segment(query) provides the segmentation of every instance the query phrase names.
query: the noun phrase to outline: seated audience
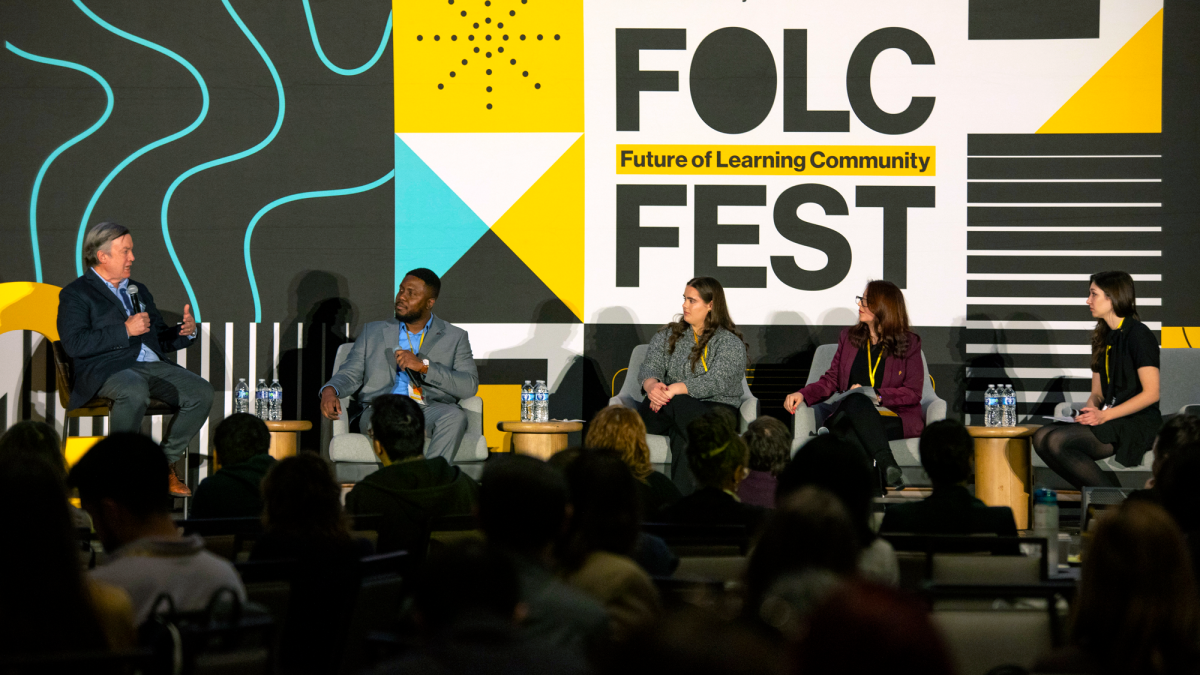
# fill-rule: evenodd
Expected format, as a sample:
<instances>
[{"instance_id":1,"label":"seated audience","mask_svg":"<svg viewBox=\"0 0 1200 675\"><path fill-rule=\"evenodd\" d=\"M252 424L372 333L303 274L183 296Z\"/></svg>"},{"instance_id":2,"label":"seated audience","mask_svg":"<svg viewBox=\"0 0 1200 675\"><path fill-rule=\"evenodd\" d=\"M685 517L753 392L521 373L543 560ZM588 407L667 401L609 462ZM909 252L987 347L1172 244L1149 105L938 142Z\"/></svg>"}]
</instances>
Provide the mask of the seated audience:
<instances>
[{"instance_id":1,"label":"seated audience","mask_svg":"<svg viewBox=\"0 0 1200 675\"><path fill-rule=\"evenodd\" d=\"M922 465L933 483L933 492L928 498L913 503L890 506L886 512L880 529L885 532L927 534L973 534L988 533L1008 537L1017 537L1015 520L1010 507L989 507L970 494L965 484L973 472L974 454L974 440L961 424L953 420L943 420L929 425L921 435L919 447Z\"/></svg>"},{"instance_id":2,"label":"seated audience","mask_svg":"<svg viewBox=\"0 0 1200 675\"><path fill-rule=\"evenodd\" d=\"M421 648L397 660L382 665L374 671L378 675L472 675L479 673L502 675L522 675L533 673L584 675L588 671L586 662L578 655L554 645L538 644L523 638L518 627L528 608L519 602L520 590L516 571L509 557L484 547L482 542L469 540L454 544L431 554L415 589L415 618L421 632Z\"/></svg>"},{"instance_id":3,"label":"seated audience","mask_svg":"<svg viewBox=\"0 0 1200 675\"><path fill-rule=\"evenodd\" d=\"M213 518L258 517L262 512L261 482L276 461L268 452L270 447L270 433L262 419L247 413L234 413L218 424L215 430L213 442L220 468L216 473L200 482L192 501L190 517L198 519Z\"/></svg>"},{"instance_id":4,"label":"seated audience","mask_svg":"<svg viewBox=\"0 0 1200 675\"><path fill-rule=\"evenodd\" d=\"M716 409L690 422L687 431L689 441L687 447L690 468L700 488L662 511L659 520L670 523L718 525L744 525L752 535L758 530L768 511L760 506L742 503L737 496L737 489L747 470L748 450L735 429L733 416L720 409Z\"/></svg>"},{"instance_id":5,"label":"seated audience","mask_svg":"<svg viewBox=\"0 0 1200 675\"><path fill-rule=\"evenodd\" d=\"M405 550L419 559L423 557L430 519L440 516L470 514L477 503L479 486L474 480L440 456L426 459L424 455L425 420L419 405L408 396L386 394L375 398L370 423L370 435L375 453L384 466L358 483L346 497L346 508L352 514L381 514L377 549L381 552Z\"/></svg>"},{"instance_id":6,"label":"seated audience","mask_svg":"<svg viewBox=\"0 0 1200 675\"><path fill-rule=\"evenodd\" d=\"M679 500L682 494L670 478L652 468L649 449L646 440L646 427L638 412L620 405L611 405L599 411L589 424L585 444L586 448L609 448L616 451L634 474L642 504L642 512L645 518L652 521L661 510Z\"/></svg>"},{"instance_id":7,"label":"seated audience","mask_svg":"<svg viewBox=\"0 0 1200 675\"><path fill-rule=\"evenodd\" d=\"M819 487L808 486L780 498L777 509L770 517L747 565L743 616L750 621L770 627L782 637L791 639L797 636L803 625L802 620L821 599L839 585L842 580L855 574L860 546L855 525L849 513L835 495Z\"/></svg>"},{"instance_id":8,"label":"seated audience","mask_svg":"<svg viewBox=\"0 0 1200 675\"><path fill-rule=\"evenodd\" d=\"M899 586L900 574L896 554L891 544L876 534L873 527L874 517L874 494L876 475L865 455L847 446L847 442L830 433L817 437L799 448L795 456L779 476L776 497L782 499L805 486L817 486L836 495L849 514L854 525L860 548L857 565L859 573L867 580L893 587Z\"/></svg>"},{"instance_id":9,"label":"seated audience","mask_svg":"<svg viewBox=\"0 0 1200 675\"><path fill-rule=\"evenodd\" d=\"M569 527L561 542L558 556L564 578L570 584L601 602L608 611L613 638L619 640L652 621L662 610L659 595L650 576L631 557L641 524L639 498L634 477L619 455L608 449L590 449L582 452L565 470L571 496L572 514Z\"/></svg>"},{"instance_id":10,"label":"seated audience","mask_svg":"<svg viewBox=\"0 0 1200 675\"><path fill-rule=\"evenodd\" d=\"M134 645L133 608L128 594L120 588L85 576L78 559L79 541L69 510L61 471L33 453L14 452L7 448L0 455L0 528L10 549L0 559L0 633L0 662L10 658L127 649Z\"/></svg>"},{"instance_id":11,"label":"seated audience","mask_svg":"<svg viewBox=\"0 0 1200 675\"><path fill-rule=\"evenodd\" d=\"M150 616L156 599L163 593L170 595L179 611L199 610L205 608L215 592L226 587L233 589L241 599L245 599L245 590L232 564L205 550L203 539L198 535L180 536L171 515L172 498L170 494L166 458L160 446L148 437L130 433L115 433L97 443L79 461L69 473L69 483L78 490L83 507L91 517L96 533L110 556L108 563L90 572L93 579L123 588L132 599L135 623L140 625Z\"/></svg>"},{"instance_id":12,"label":"seated audience","mask_svg":"<svg viewBox=\"0 0 1200 675\"><path fill-rule=\"evenodd\" d=\"M922 602L891 589L861 581L847 583L826 598L811 614L801 638L793 650L793 672L804 675L842 675L848 673L894 673L898 675L952 675L956 670L945 644ZM1000 674L1001 667L989 672Z\"/></svg>"},{"instance_id":13,"label":"seated audience","mask_svg":"<svg viewBox=\"0 0 1200 675\"><path fill-rule=\"evenodd\" d=\"M1161 503L1161 496L1156 487L1164 465L1175 454L1178 449L1189 445L1200 444L1200 417L1185 414L1173 416L1165 422L1155 438L1152 448L1153 458L1151 470L1152 474L1144 489L1132 492L1127 499L1145 499ZM0 438L0 448L4 439Z\"/></svg>"},{"instance_id":14,"label":"seated audience","mask_svg":"<svg viewBox=\"0 0 1200 675\"><path fill-rule=\"evenodd\" d=\"M1200 582L1200 504L1196 497L1196 487L1200 482L1200 442L1190 442L1173 448L1165 457L1158 469L1153 489L1138 492L1148 492L1158 501L1184 533L1196 578Z\"/></svg>"},{"instance_id":15,"label":"seated audience","mask_svg":"<svg viewBox=\"0 0 1200 675\"><path fill-rule=\"evenodd\" d=\"M792 436L786 425L774 417L762 416L751 422L743 438L749 450L749 473L738 487L738 497L745 503L770 508L775 508L777 478L789 461Z\"/></svg>"},{"instance_id":16,"label":"seated audience","mask_svg":"<svg viewBox=\"0 0 1200 675\"><path fill-rule=\"evenodd\" d=\"M256 541L250 555L250 561L294 559L295 567L291 575L291 593L280 646L279 661L284 671L290 673L322 673L335 671L341 655L339 642L330 638L345 633L360 581L358 567L360 558L373 553L369 541L352 538L347 517L340 504L340 487L335 481L329 466L320 456L309 451L277 462L263 481L263 532Z\"/></svg>"},{"instance_id":17,"label":"seated audience","mask_svg":"<svg viewBox=\"0 0 1200 675\"><path fill-rule=\"evenodd\" d=\"M779 675L783 672L784 656L778 645L737 624L726 621L715 612L693 609L673 613L605 653L598 672L604 675Z\"/></svg>"},{"instance_id":18,"label":"seated audience","mask_svg":"<svg viewBox=\"0 0 1200 675\"><path fill-rule=\"evenodd\" d=\"M1102 516L1084 558L1081 582L1073 604L1068 646L1041 658L1034 666L1034 673L1196 673L1200 662L1200 608L1188 553L1178 527L1160 506L1142 501L1127 502Z\"/></svg>"},{"instance_id":19,"label":"seated audience","mask_svg":"<svg viewBox=\"0 0 1200 675\"><path fill-rule=\"evenodd\" d=\"M535 643L557 645L582 656L591 655L608 636L608 614L598 601L558 579L551 570L555 540L565 532L568 517L569 497L567 482L562 472L537 459L521 455L494 458L487 463L480 489L478 517L489 545L509 558L516 569L520 586L520 600L529 610L520 625L524 635Z\"/></svg>"},{"instance_id":20,"label":"seated audience","mask_svg":"<svg viewBox=\"0 0 1200 675\"><path fill-rule=\"evenodd\" d=\"M15 424L0 436L0 457L8 456L12 453L28 453L38 457L47 462L66 490L67 465L58 434L52 426L44 422L34 421L23 421ZM85 511L68 503L68 507L75 527L91 529L91 523Z\"/></svg>"}]
</instances>

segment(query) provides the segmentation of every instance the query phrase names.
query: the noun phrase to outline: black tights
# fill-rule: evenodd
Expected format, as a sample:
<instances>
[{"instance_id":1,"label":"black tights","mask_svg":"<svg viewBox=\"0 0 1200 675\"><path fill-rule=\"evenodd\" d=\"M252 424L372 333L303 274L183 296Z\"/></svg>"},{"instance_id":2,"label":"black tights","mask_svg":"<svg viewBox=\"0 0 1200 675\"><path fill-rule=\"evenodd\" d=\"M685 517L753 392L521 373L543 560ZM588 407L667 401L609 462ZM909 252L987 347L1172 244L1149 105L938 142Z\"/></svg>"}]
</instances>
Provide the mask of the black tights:
<instances>
[{"instance_id":1,"label":"black tights","mask_svg":"<svg viewBox=\"0 0 1200 675\"><path fill-rule=\"evenodd\" d=\"M1101 443L1089 427L1080 424L1057 423L1052 425L1044 426L1034 434L1032 440L1033 448L1048 466L1078 489L1085 486L1112 487L1113 483L1098 466L1097 461L1115 455L1115 449L1112 444Z\"/></svg>"}]
</instances>

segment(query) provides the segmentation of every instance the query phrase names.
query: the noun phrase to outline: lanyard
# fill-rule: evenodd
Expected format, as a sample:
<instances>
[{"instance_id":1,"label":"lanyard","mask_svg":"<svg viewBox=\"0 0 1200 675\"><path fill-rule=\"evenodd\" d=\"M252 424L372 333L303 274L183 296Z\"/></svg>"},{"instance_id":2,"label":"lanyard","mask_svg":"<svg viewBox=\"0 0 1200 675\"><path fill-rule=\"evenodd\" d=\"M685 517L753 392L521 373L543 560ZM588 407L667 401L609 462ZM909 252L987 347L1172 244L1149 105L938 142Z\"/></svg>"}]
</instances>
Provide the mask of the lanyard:
<instances>
[{"instance_id":1,"label":"lanyard","mask_svg":"<svg viewBox=\"0 0 1200 675\"><path fill-rule=\"evenodd\" d=\"M1106 345L1105 356L1105 369L1106 379L1111 386L1112 381L1111 379L1111 375L1109 371L1109 352L1111 349L1111 345ZM1124 318L1118 323L1117 330L1118 330L1123 326L1123 322Z\"/></svg>"},{"instance_id":2,"label":"lanyard","mask_svg":"<svg viewBox=\"0 0 1200 675\"><path fill-rule=\"evenodd\" d=\"M870 382L872 387L875 387L875 374L882 360L883 352L882 346L878 356L873 367L871 364L870 341L868 337L866 346L868 359L868 366Z\"/></svg>"},{"instance_id":3,"label":"lanyard","mask_svg":"<svg viewBox=\"0 0 1200 675\"><path fill-rule=\"evenodd\" d=\"M404 326L402 333L407 336L408 350L412 351L414 354L418 353L423 343L423 339L428 329L428 324L421 330L417 349L413 351L411 344L411 333Z\"/></svg>"},{"instance_id":4,"label":"lanyard","mask_svg":"<svg viewBox=\"0 0 1200 675\"><path fill-rule=\"evenodd\" d=\"M708 350L708 345L706 344L701 357L701 361L705 372L708 372L708 369L706 361ZM694 342L698 345L698 338L693 329Z\"/></svg>"}]
</instances>

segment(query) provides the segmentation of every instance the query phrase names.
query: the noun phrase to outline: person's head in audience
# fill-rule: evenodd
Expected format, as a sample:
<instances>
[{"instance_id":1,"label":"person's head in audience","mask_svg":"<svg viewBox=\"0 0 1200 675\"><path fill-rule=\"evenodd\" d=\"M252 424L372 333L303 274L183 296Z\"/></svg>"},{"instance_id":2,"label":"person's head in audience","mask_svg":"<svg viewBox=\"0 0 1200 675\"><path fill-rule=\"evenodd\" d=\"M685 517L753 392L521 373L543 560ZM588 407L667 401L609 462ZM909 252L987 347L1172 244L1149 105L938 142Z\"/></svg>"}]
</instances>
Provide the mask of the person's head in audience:
<instances>
[{"instance_id":1,"label":"person's head in audience","mask_svg":"<svg viewBox=\"0 0 1200 675\"><path fill-rule=\"evenodd\" d=\"M760 614L772 588L784 575L801 573L812 570L826 571L840 577L855 574L860 547L856 525L838 497L825 489L810 485L778 498L776 510L770 517L746 568L746 588L744 612L748 617L765 620L770 625L772 620Z\"/></svg>"},{"instance_id":2,"label":"person's head in audience","mask_svg":"<svg viewBox=\"0 0 1200 675\"><path fill-rule=\"evenodd\" d=\"M770 416L761 416L749 424L743 439L749 450L749 466L751 470L769 473L773 476L778 476L789 463L792 434L780 420Z\"/></svg>"},{"instance_id":3,"label":"person's head in audience","mask_svg":"<svg viewBox=\"0 0 1200 675\"><path fill-rule=\"evenodd\" d=\"M745 444L736 431L736 422L731 413L721 409L716 409L692 421L687 428L689 440L687 450L689 466L698 484L703 487L734 492L746 474L749 454Z\"/></svg>"},{"instance_id":4,"label":"person's head in audience","mask_svg":"<svg viewBox=\"0 0 1200 675\"><path fill-rule=\"evenodd\" d=\"M646 428L640 416L636 411L621 405L611 405L598 412L589 425L585 441L585 448L609 448L616 451L638 480L645 480L653 471L650 460L650 454L646 439Z\"/></svg>"},{"instance_id":5,"label":"person's head in audience","mask_svg":"<svg viewBox=\"0 0 1200 675\"><path fill-rule=\"evenodd\" d=\"M565 470L572 507L570 522L560 548L560 560L568 569L576 569L583 565L588 555L598 550L628 556L635 545L641 524L640 501L634 476L622 459L613 449L590 448L581 452L577 458L566 466Z\"/></svg>"},{"instance_id":6,"label":"person's head in audience","mask_svg":"<svg viewBox=\"0 0 1200 675\"><path fill-rule=\"evenodd\" d=\"M1183 535L1167 513L1159 506L1149 502L1131 500L1103 515L1085 554L1080 585L1072 610L1071 642L1084 650L1114 673L1154 673L1193 672L1200 659L1197 640L1200 635L1200 613L1190 559Z\"/></svg>"},{"instance_id":7,"label":"person's head in audience","mask_svg":"<svg viewBox=\"0 0 1200 675\"><path fill-rule=\"evenodd\" d=\"M962 424L954 420L941 420L926 426L920 438L919 447L921 462L935 489L966 483L973 470L974 450L974 440Z\"/></svg>"},{"instance_id":8,"label":"person's head in audience","mask_svg":"<svg viewBox=\"0 0 1200 675\"><path fill-rule=\"evenodd\" d=\"M817 437L800 447L795 455L779 476L776 491L777 502L807 486L815 486L828 491L840 499L855 526L855 530L861 546L865 546L874 541L875 535L871 525L873 505L873 486L874 474L866 458L832 434L825 434Z\"/></svg>"},{"instance_id":9,"label":"person's head in audience","mask_svg":"<svg viewBox=\"0 0 1200 675\"><path fill-rule=\"evenodd\" d=\"M124 545L145 537L176 537L176 530L170 515L172 500L169 490L167 462L160 446L148 437L134 433L114 433L96 444L75 464L68 476L68 483L77 489L83 507L91 517L97 534L107 551L113 551Z\"/></svg>"},{"instance_id":10,"label":"person's head in audience","mask_svg":"<svg viewBox=\"0 0 1200 675\"><path fill-rule=\"evenodd\" d=\"M232 466L249 460L256 455L267 454L270 448L271 435L263 421L256 416L246 413L234 413L220 422L215 429L213 441L219 462L223 466Z\"/></svg>"},{"instance_id":11,"label":"person's head in audience","mask_svg":"<svg viewBox=\"0 0 1200 675\"><path fill-rule=\"evenodd\" d=\"M1154 491L1158 495L1160 503L1175 520L1179 527L1191 537L1192 533L1200 531L1200 499L1197 499L1196 486L1200 484L1200 440L1175 446L1157 468ZM1200 551L1200 540L1192 540L1194 551Z\"/></svg>"},{"instance_id":12,"label":"person's head in audience","mask_svg":"<svg viewBox=\"0 0 1200 675\"><path fill-rule=\"evenodd\" d=\"M67 470L65 459L61 449L59 436L53 427L45 422L35 421L23 421L15 424L0 436L0 457L8 456L13 453L23 453L39 457L48 463L59 478L65 485Z\"/></svg>"},{"instance_id":13,"label":"person's head in audience","mask_svg":"<svg viewBox=\"0 0 1200 675\"><path fill-rule=\"evenodd\" d=\"M563 533L568 518L569 492L565 476L561 471L535 458L521 454L494 458L486 464L480 487L478 512L480 525L490 544L506 550L538 558L549 555L552 543Z\"/></svg>"},{"instance_id":14,"label":"person's head in audience","mask_svg":"<svg viewBox=\"0 0 1200 675\"><path fill-rule=\"evenodd\" d=\"M62 476L47 462L33 453L3 452L0 456L0 530L9 549L0 561L0 636L0 661L9 656L61 653L65 651L100 651L108 648L80 566L78 538L70 515ZM159 467L158 475L166 492L166 476Z\"/></svg>"},{"instance_id":15,"label":"person's head in audience","mask_svg":"<svg viewBox=\"0 0 1200 675\"><path fill-rule=\"evenodd\" d=\"M464 540L444 547L432 553L426 562L420 580L415 589L416 617L423 631L429 636L440 636L462 621L478 619L517 623L524 617L527 608L519 602L519 581L512 563L506 556L476 540Z\"/></svg>"},{"instance_id":16,"label":"person's head in audience","mask_svg":"<svg viewBox=\"0 0 1200 675\"><path fill-rule=\"evenodd\" d=\"M690 675L777 675L782 671L783 655L778 646L746 627L720 618L716 613L690 607L672 613L633 633L628 640L617 644L603 653L599 669L600 675L664 674L683 673Z\"/></svg>"},{"instance_id":17,"label":"person's head in audience","mask_svg":"<svg viewBox=\"0 0 1200 675\"><path fill-rule=\"evenodd\" d=\"M385 466L406 460L423 457L425 424L424 416L418 404L409 397L392 394L385 394L375 398L372 404L371 428L369 432L375 453Z\"/></svg>"},{"instance_id":18,"label":"person's head in audience","mask_svg":"<svg viewBox=\"0 0 1200 675\"><path fill-rule=\"evenodd\" d=\"M334 479L328 463L315 453L301 452L295 456L282 459L268 472L262 483L264 506L263 519L264 531L272 535L308 541L317 544L340 544L350 541L348 521L341 504L341 489Z\"/></svg>"},{"instance_id":19,"label":"person's head in audience","mask_svg":"<svg viewBox=\"0 0 1200 675\"><path fill-rule=\"evenodd\" d=\"M1200 417L1187 414L1178 414L1163 424L1156 437L1153 447L1153 455L1152 474L1156 478L1161 470L1162 466L1178 448L1188 445L1200 443ZM0 437L0 445L4 441Z\"/></svg>"},{"instance_id":20,"label":"person's head in audience","mask_svg":"<svg viewBox=\"0 0 1200 675\"><path fill-rule=\"evenodd\" d=\"M889 588L860 581L852 581L842 585L819 604L808 618L807 628L793 650L793 672L805 675L842 675L848 673L895 673L901 675L950 675L956 671L944 642L922 603Z\"/></svg>"}]
</instances>

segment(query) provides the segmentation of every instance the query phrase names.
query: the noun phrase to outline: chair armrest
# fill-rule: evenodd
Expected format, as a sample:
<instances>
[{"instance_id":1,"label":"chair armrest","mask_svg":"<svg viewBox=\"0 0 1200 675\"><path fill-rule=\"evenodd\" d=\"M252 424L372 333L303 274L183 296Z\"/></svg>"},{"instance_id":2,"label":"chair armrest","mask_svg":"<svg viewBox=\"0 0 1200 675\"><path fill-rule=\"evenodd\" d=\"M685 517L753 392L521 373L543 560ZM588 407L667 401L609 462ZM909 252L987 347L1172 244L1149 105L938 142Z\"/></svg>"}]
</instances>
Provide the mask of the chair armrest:
<instances>
[{"instance_id":1,"label":"chair armrest","mask_svg":"<svg viewBox=\"0 0 1200 675\"><path fill-rule=\"evenodd\" d=\"M816 427L815 412L805 403L800 403L795 412L793 419L793 437L791 449L793 457L797 450L810 439L810 434L816 433Z\"/></svg>"},{"instance_id":2,"label":"chair armrest","mask_svg":"<svg viewBox=\"0 0 1200 675\"><path fill-rule=\"evenodd\" d=\"M638 409L640 402L633 398L633 397L626 394L621 394L611 398L608 405L620 405L634 410Z\"/></svg>"},{"instance_id":3,"label":"chair armrest","mask_svg":"<svg viewBox=\"0 0 1200 675\"><path fill-rule=\"evenodd\" d=\"M744 433L750 423L754 421L759 415L759 402L757 398L753 396L744 396L739 407L740 416L739 425L739 431Z\"/></svg>"},{"instance_id":4,"label":"chair armrest","mask_svg":"<svg viewBox=\"0 0 1200 675\"><path fill-rule=\"evenodd\" d=\"M930 402L925 411L925 421L926 425L939 421L945 420L947 415L947 402L939 398L935 398Z\"/></svg>"},{"instance_id":5,"label":"chair armrest","mask_svg":"<svg viewBox=\"0 0 1200 675\"><path fill-rule=\"evenodd\" d=\"M473 396L459 401L460 406L464 412L467 420L467 430L468 434L483 434L483 399L478 396Z\"/></svg>"}]
</instances>

